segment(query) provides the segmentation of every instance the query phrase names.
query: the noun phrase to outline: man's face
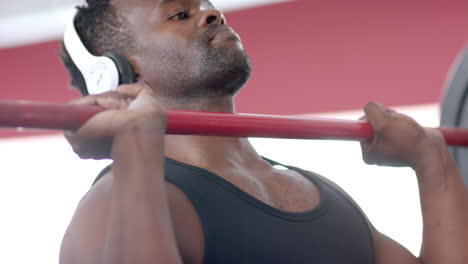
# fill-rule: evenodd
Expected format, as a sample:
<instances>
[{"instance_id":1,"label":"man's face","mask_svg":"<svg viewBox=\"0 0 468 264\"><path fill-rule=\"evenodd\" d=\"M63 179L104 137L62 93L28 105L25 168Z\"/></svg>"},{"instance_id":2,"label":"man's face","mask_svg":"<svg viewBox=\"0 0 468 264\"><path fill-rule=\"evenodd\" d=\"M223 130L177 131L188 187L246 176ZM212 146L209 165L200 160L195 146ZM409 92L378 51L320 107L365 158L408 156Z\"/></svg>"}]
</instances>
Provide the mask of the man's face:
<instances>
[{"instance_id":1,"label":"man's face","mask_svg":"<svg viewBox=\"0 0 468 264\"><path fill-rule=\"evenodd\" d=\"M137 71L153 88L157 94L174 99L197 99L222 97L234 95L245 83L249 78L251 70L250 60L244 50L238 35L229 27L225 23L224 16L206 0L114 0L114 4L125 19L136 40L136 50L129 58L135 65Z\"/></svg>"}]
</instances>

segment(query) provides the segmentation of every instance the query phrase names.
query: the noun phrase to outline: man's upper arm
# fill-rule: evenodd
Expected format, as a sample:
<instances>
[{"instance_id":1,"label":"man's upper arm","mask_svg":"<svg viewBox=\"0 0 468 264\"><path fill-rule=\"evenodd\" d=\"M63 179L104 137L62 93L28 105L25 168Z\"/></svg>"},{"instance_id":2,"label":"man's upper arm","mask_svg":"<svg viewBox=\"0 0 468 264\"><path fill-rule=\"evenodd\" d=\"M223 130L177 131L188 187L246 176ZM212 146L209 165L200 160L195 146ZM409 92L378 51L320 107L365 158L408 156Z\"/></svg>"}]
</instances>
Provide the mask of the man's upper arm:
<instances>
[{"instance_id":1,"label":"man's upper arm","mask_svg":"<svg viewBox=\"0 0 468 264\"><path fill-rule=\"evenodd\" d=\"M372 233L374 244L374 256L375 264L393 264L397 263L402 264L416 264L421 263L414 255L401 245L395 241L381 233L374 228L372 228Z\"/></svg>"},{"instance_id":2,"label":"man's upper arm","mask_svg":"<svg viewBox=\"0 0 468 264\"><path fill-rule=\"evenodd\" d=\"M109 209L109 205L112 186L112 175L106 174L100 181L96 183L80 202L77 208L63 239L60 252L60 264L79 264L84 263L88 264L99 263L106 236L107 224Z\"/></svg>"},{"instance_id":3,"label":"man's upper arm","mask_svg":"<svg viewBox=\"0 0 468 264\"><path fill-rule=\"evenodd\" d=\"M366 219L367 219L372 236L374 253L374 263L377 264L416 264L421 263L414 255L401 245L395 241L381 233L373 226L367 217L361 209L361 212ZM337 190L350 200L360 210L359 205L340 187L335 183L328 179L320 175L318 175L322 180L326 182Z\"/></svg>"}]
</instances>

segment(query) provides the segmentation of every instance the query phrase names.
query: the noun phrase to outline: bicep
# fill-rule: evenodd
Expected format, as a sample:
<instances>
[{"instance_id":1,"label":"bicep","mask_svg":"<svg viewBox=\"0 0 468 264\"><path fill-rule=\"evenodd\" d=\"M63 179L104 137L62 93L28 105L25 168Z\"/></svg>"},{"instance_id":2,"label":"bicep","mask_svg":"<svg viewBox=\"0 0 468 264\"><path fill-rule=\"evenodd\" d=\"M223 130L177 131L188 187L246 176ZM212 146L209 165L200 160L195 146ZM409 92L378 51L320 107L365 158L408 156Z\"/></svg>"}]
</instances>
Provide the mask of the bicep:
<instances>
[{"instance_id":1,"label":"bicep","mask_svg":"<svg viewBox=\"0 0 468 264\"><path fill-rule=\"evenodd\" d=\"M403 264L419 264L420 262L414 255L401 245L395 241L381 233L374 228L372 228L372 233L374 248L374 256L375 264L392 264L396 263Z\"/></svg>"},{"instance_id":2,"label":"bicep","mask_svg":"<svg viewBox=\"0 0 468 264\"><path fill-rule=\"evenodd\" d=\"M112 175L107 175L97 182L83 198L80 202L76 210L63 239L60 251L60 264L76 264L87 263L91 264L100 262L101 255L106 237L108 213L109 213L109 204L112 185Z\"/></svg>"}]
</instances>

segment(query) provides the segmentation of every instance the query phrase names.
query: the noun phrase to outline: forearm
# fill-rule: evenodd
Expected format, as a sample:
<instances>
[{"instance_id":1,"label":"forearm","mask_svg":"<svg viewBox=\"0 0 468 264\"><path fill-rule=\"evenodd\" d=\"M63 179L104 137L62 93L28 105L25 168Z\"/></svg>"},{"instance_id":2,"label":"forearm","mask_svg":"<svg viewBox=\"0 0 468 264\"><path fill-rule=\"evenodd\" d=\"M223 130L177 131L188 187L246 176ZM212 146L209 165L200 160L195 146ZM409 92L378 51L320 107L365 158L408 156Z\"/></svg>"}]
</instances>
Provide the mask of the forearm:
<instances>
[{"instance_id":1,"label":"forearm","mask_svg":"<svg viewBox=\"0 0 468 264\"><path fill-rule=\"evenodd\" d=\"M454 161L446 150L445 146L437 146L436 148L432 148L425 153L424 161L415 169L418 177L424 226L423 231L423 242L420 260L425 264L454 263L468 263L468 193Z\"/></svg>"},{"instance_id":2,"label":"forearm","mask_svg":"<svg viewBox=\"0 0 468 264\"><path fill-rule=\"evenodd\" d=\"M140 122L125 129L117 134L113 141L112 156L114 162L113 171L114 179L113 183L105 249L103 253L103 263L169 263L182 263L177 247L171 221L164 181L164 168L162 128L157 124Z\"/></svg>"}]
</instances>

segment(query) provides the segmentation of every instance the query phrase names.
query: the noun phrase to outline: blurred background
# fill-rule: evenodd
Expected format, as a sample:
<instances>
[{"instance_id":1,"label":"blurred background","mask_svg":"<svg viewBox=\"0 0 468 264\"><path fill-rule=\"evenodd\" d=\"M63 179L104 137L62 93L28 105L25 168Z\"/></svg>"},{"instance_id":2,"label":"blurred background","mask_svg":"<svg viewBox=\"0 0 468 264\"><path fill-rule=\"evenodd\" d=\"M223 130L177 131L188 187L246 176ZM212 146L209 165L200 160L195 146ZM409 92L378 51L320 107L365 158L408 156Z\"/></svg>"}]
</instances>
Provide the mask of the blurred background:
<instances>
[{"instance_id":1,"label":"blurred background","mask_svg":"<svg viewBox=\"0 0 468 264\"><path fill-rule=\"evenodd\" d=\"M464 0L352 0L298 0L294 1L268 0L213 0L214 5L226 12L228 22L241 36L252 61L254 69L252 79L236 98L237 111L245 113L303 115L356 119L362 115L361 108L369 101L377 101L407 114L426 126L437 126L439 121L439 102L453 61L468 41L468 2ZM0 128L0 256L0 263L57 263L61 239L79 200L86 193L95 177L110 161L83 161L78 158L57 131L26 131ZM263 139L251 139L261 154L284 163L301 167L323 174L341 185L362 207L377 228L401 243L417 255L421 241L421 220L416 180L412 170L366 166L361 160L359 144L352 142ZM59 59L59 42L65 26L73 16L74 6L83 2L74 0L1 0L0 8L0 99L15 99L65 102L80 95L69 86L69 79Z\"/></svg>"}]
</instances>

